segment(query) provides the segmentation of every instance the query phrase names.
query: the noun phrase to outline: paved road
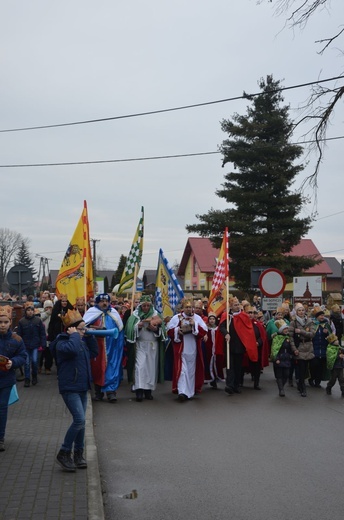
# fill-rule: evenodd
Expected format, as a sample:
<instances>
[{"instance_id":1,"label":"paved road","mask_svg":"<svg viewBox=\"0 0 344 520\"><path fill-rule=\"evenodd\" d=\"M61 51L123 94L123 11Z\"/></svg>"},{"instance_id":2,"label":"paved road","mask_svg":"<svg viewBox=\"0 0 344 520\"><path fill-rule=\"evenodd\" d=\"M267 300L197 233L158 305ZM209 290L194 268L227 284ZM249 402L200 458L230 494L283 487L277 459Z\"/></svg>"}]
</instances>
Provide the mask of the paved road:
<instances>
[{"instance_id":1,"label":"paved road","mask_svg":"<svg viewBox=\"0 0 344 520\"><path fill-rule=\"evenodd\" d=\"M307 519L338 520L343 518L344 502L343 484L344 420L344 403L338 385L328 397L323 389L308 388L308 398L301 398L295 388L286 388L286 398L279 397L270 366L261 377L262 391L254 391L247 375L242 395L227 396L223 390L213 390L206 386L202 395L187 403L178 403L170 392L170 382L159 386L154 401L137 403L127 384L123 384L118 393L119 399L116 404L94 403L95 434L98 447L99 463L104 494L106 519L137 520L214 520L228 518L235 520L292 520ZM135 488L139 496L135 499L125 498Z\"/></svg>"}]
</instances>

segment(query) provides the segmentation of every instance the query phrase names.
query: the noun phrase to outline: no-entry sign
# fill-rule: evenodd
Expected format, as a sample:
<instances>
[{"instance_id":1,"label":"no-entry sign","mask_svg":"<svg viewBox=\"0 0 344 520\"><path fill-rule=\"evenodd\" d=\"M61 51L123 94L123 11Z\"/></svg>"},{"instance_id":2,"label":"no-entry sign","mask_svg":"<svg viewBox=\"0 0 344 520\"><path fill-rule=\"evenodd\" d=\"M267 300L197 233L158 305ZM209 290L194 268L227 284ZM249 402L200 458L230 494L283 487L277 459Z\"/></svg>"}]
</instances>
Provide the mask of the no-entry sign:
<instances>
[{"instance_id":1,"label":"no-entry sign","mask_svg":"<svg viewBox=\"0 0 344 520\"><path fill-rule=\"evenodd\" d=\"M260 276L258 283L261 291L266 297L274 298L282 294L285 288L286 282L284 275L280 270L273 268L269 268L263 272Z\"/></svg>"}]
</instances>

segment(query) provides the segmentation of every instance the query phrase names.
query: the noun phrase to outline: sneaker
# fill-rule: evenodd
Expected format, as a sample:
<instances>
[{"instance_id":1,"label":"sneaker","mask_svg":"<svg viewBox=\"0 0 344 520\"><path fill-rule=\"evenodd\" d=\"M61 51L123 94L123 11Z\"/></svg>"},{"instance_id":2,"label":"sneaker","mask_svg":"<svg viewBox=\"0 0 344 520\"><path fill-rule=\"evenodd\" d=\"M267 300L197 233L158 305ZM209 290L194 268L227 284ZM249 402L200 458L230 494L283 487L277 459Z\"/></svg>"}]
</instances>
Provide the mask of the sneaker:
<instances>
[{"instance_id":1,"label":"sneaker","mask_svg":"<svg viewBox=\"0 0 344 520\"><path fill-rule=\"evenodd\" d=\"M226 385L225 390L225 392L229 395L233 395L234 393L233 389L231 387L227 387Z\"/></svg>"},{"instance_id":2,"label":"sneaker","mask_svg":"<svg viewBox=\"0 0 344 520\"><path fill-rule=\"evenodd\" d=\"M25 379L24 383L24 387L30 387L30 379Z\"/></svg>"},{"instance_id":3,"label":"sneaker","mask_svg":"<svg viewBox=\"0 0 344 520\"><path fill-rule=\"evenodd\" d=\"M34 386L38 383L37 376L33 376L32 379L32 385Z\"/></svg>"},{"instance_id":4,"label":"sneaker","mask_svg":"<svg viewBox=\"0 0 344 520\"><path fill-rule=\"evenodd\" d=\"M5 446L3 438L1 441L0 439L0 452L6 451L5 450Z\"/></svg>"},{"instance_id":5,"label":"sneaker","mask_svg":"<svg viewBox=\"0 0 344 520\"><path fill-rule=\"evenodd\" d=\"M112 403L116 402L117 401L116 392L107 392L107 400Z\"/></svg>"},{"instance_id":6,"label":"sneaker","mask_svg":"<svg viewBox=\"0 0 344 520\"><path fill-rule=\"evenodd\" d=\"M182 393L178 395L178 401L180 402L184 402L189 399L188 398L185 394L184 394Z\"/></svg>"},{"instance_id":7,"label":"sneaker","mask_svg":"<svg viewBox=\"0 0 344 520\"><path fill-rule=\"evenodd\" d=\"M96 392L95 395L94 400L97 401L102 401L104 396L104 393L102 392Z\"/></svg>"},{"instance_id":8,"label":"sneaker","mask_svg":"<svg viewBox=\"0 0 344 520\"><path fill-rule=\"evenodd\" d=\"M74 453L74 463L77 469L82 469L87 468L87 462L83 456L83 450L75 450Z\"/></svg>"},{"instance_id":9,"label":"sneaker","mask_svg":"<svg viewBox=\"0 0 344 520\"><path fill-rule=\"evenodd\" d=\"M76 467L71 457L71 452L69 451L60 450L56 458L56 462L61 466L64 471L70 472L74 472L76 471Z\"/></svg>"}]
</instances>

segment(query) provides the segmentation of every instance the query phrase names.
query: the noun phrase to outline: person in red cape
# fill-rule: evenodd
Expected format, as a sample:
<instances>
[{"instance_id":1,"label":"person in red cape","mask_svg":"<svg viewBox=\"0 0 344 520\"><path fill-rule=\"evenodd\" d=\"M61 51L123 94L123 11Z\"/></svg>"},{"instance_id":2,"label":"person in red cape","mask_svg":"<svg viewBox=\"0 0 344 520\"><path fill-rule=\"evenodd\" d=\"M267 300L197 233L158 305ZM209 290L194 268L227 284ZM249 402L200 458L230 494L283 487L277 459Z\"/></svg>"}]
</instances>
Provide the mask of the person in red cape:
<instances>
[{"instance_id":1,"label":"person in red cape","mask_svg":"<svg viewBox=\"0 0 344 520\"><path fill-rule=\"evenodd\" d=\"M222 342L222 349L227 354L227 341L229 341L229 369L227 367L225 392L229 395L236 393L241 393L240 386L242 375L243 358L246 351L250 362L258 362L258 350L252 321L247 314L241 311L239 302L237 298L231 298L229 301L230 312L229 313L229 326L227 330L227 315L225 311L220 318L220 323L218 328L217 345L217 350L220 350Z\"/></svg>"},{"instance_id":2,"label":"person in red cape","mask_svg":"<svg viewBox=\"0 0 344 520\"><path fill-rule=\"evenodd\" d=\"M263 368L269 365L269 345L266 332L264 326L255 319L255 308L251 306L247 306L244 311L249 317L252 321L255 335L258 352L258 358L257 362L251 362L246 353L245 352L243 364L246 372L251 373L255 391L256 390L261 390L260 383L260 378L261 372Z\"/></svg>"},{"instance_id":3,"label":"person in red cape","mask_svg":"<svg viewBox=\"0 0 344 520\"><path fill-rule=\"evenodd\" d=\"M207 334L207 327L203 320L198 315L193 313L193 308L191 300L183 300L182 312L172 317L167 325L167 329L173 348L173 364L172 387L172 392L178 394L178 400L181 402L185 401L201 391L204 380L204 365L201 340Z\"/></svg>"}]
</instances>

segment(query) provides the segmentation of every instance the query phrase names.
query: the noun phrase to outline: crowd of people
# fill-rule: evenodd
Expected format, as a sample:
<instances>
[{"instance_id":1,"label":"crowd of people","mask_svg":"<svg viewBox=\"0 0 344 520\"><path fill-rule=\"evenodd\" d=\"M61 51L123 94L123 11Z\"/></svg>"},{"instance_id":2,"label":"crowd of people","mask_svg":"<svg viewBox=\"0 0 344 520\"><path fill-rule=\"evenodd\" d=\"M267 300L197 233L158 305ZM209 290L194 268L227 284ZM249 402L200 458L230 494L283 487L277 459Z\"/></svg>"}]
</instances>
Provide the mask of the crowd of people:
<instances>
[{"instance_id":1,"label":"crowd of people","mask_svg":"<svg viewBox=\"0 0 344 520\"><path fill-rule=\"evenodd\" d=\"M5 451L5 434L9 396L13 385L23 377L25 389L38 384L40 374L50 375L53 363L57 366L59 391L73 418L57 456L57 461L66 472L87 467L84 451L85 416L88 390L92 390L94 400L115 403L125 369L137 402L152 401L157 384L166 380L172 380L172 391L180 402L186 402L201 392L205 384L216 391L221 381L228 396L243 393L244 378L248 376L254 390L261 391L261 375L267 366L272 363L279 396L284 398L286 386L295 386L301 397L307 397L307 385L320 389L322 381L326 381L325 391L329 396L337 380L344 398L344 351L342 347L343 323L340 307L334 305L329 312L323 305L309 308L299 302L292 307L287 300L272 313L262 312L259 298L240 301L235 297L229 297L228 311L219 316L207 311L207 300L183 299L173 317L163 317L155 310L151 296L137 296L133 301L104 293L86 301L81 297L72 303L64 293L59 298L45 290L37 301L28 296L23 303L23 316L12 331L12 308L5 299L0 306L0 451Z\"/></svg>"}]
</instances>

